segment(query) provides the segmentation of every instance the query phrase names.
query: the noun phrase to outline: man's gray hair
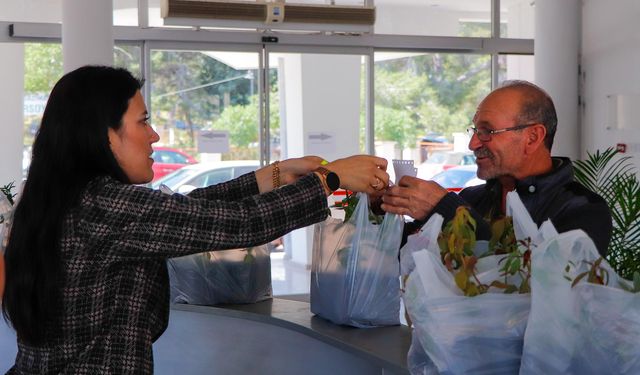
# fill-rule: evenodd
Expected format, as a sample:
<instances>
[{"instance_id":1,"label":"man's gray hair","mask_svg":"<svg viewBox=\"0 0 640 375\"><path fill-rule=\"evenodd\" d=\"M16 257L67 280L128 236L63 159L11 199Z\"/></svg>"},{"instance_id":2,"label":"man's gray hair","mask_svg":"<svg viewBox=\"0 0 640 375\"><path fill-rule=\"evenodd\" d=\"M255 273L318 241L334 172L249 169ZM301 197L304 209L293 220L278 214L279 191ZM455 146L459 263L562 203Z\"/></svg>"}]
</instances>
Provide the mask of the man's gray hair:
<instances>
[{"instance_id":1,"label":"man's gray hair","mask_svg":"<svg viewBox=\"0 0 640 375\"><path fill-rule=\"evenodd\" d=\"M508 80L501 83L497 90L509 89L518 91L521 95L522 99L520 111L517 120L519 124L540 123L544 125L546 129L546 134L544 143L548 150L551 150L557 127L557 115L553 101L546 91L533 83L523 80Z\"/></svg>"}]
</instances>

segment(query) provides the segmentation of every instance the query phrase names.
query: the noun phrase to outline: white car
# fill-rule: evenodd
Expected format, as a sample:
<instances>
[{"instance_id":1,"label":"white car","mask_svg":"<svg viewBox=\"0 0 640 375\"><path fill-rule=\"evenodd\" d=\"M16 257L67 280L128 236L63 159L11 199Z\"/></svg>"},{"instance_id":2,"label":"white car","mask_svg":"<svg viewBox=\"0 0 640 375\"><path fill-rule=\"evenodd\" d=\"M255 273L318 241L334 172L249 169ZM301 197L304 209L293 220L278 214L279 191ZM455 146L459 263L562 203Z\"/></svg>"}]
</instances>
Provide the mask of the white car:
<instances>
[{"instance_id":1,"label":"white car","mask_svg":"<svg viewBox=\"0 0 640 375\"><path fill-rule=\"evenodd\" d=\"M195 189L213 185L227 181L258 169L260 165L258 160L240 160L236 161L230 161L208 162L188 165L152 182L149 186L154 189L159 189L161 185L165 185L174 192L186 194Z\"/></svg>"},{"instance_id":2,"label":"white car","mask_svg":"<svg viewBox=\"0 0 640 375\"><path fill-rule=\"evenodd\" d=\"M471 165L468 165L453 167L446 170L435 175L431 179L449 191L458 192L467 187L484 184L487 181L477 178L477 167L476 163Z\"/></svg>"},{"instance_id":3,"label":"white car","mask_svg":"<svg viewBox=\"0 0 640 375\"><path fill-rule=\"evenodd\" d=\"M445 151L435 151L430 154L427 160L421 164L417 166L417 177L425 180L430 179L438 173L456 166L467 165L475 165L475 157L473 153L469 152Z\"/></svg>"}]
</instances>

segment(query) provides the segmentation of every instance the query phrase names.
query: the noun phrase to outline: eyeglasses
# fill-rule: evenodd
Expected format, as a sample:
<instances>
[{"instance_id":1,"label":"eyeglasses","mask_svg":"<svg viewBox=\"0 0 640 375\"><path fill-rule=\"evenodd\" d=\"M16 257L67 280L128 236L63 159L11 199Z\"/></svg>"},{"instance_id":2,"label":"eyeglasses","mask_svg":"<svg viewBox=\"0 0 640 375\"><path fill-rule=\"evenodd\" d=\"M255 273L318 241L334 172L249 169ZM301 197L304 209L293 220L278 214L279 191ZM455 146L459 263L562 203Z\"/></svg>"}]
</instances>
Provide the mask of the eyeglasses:
<instances>
[{"instance_id":1,"label":"eyeglasses","mask_svg":"<svg viewBox=\"0 0 640 375\"><path fill-rule=\"evenodd\" d=\"M477 135L479 140L484 142L491 141L492 135L510 131L520 130L538 124L536 123L532 124L527 124L519 125L507 128L492 130L484 128L479 129L475 127L471 127L467 128L467 132L470 137L473 137L473 135Z\"/></svg>"}]
</instances>

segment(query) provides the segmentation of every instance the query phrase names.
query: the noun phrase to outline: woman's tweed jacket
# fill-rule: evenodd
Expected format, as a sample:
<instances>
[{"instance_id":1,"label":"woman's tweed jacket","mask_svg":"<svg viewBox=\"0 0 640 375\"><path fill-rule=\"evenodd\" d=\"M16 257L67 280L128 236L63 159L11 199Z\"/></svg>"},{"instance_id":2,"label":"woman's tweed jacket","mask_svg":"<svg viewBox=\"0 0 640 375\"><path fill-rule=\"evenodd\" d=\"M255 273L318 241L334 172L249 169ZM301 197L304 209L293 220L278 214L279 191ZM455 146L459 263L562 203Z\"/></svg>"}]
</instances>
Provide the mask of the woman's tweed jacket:
<instances>
[{"instance_id":1,"label":"woman's tweed jacket","mask_svg":"<svg viewBox=\"0 0 640 375\"><path fill-rule=\"evenodd\" d=\"M153 372L152 344L166 329L169 313L169 286L166 263L167 258L216 249L226 249L258 245L277 238L294 229L310 225L326 218L328 212L326 195L319 179L314 173L302 178L298 182L259 196L254 172L222 184L195 190L187 197L178 194L168 195L142 187L120 183L108 177L101 177L90 182L78 205L65 218L61 243L61 255L64 272L61 310L48 329L45 346L31 347L19 341L16 362L10 373L46 374L53 373L78 374L141 374Z\"/></svg>"}]
</instances>

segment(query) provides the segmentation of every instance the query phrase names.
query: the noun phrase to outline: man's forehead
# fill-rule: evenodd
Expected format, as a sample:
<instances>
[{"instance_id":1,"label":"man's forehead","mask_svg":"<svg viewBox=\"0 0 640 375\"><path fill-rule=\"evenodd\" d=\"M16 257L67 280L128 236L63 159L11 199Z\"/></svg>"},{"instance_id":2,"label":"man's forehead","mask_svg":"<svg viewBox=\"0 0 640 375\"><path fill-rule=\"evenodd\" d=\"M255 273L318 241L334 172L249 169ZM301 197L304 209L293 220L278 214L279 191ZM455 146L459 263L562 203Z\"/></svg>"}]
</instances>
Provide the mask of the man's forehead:
<instances>
[{"instance_id":1,"label":"man's forehead","mask_svg":"<svg viewBox=\"0 0 640 375\"><path fill-rule=\"evenodd\" d=\"M511 121L518 115L519 105L516 97L505 95L507 93L498 91L491 94L480 103L476 110L474 117L474 122L478 121L497 122Z\"/></svg>"},{"instance_id":2,"label":"man's forehead","mask_svg":"<svg viewBox=\"0 0 640 375\"><path fill-rule=\"evenodd\" d=\"M510 121L513 117L506 113L502 110L489 108L483 108L481 105L476 111L474 118L474 122L476 123L480 122L485 123L490 123L499 121L503 122L504 121Z\"/></svg>"}]
</instances>

